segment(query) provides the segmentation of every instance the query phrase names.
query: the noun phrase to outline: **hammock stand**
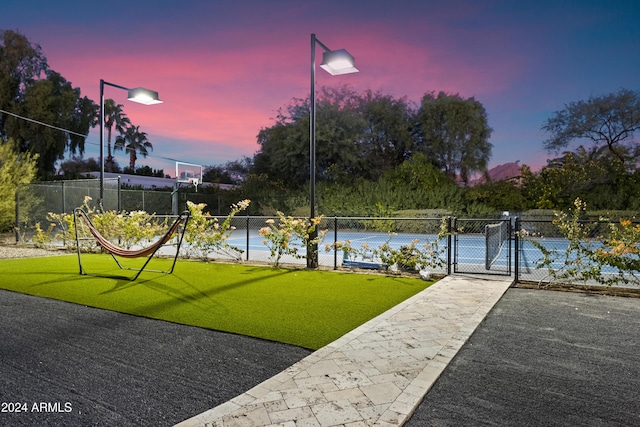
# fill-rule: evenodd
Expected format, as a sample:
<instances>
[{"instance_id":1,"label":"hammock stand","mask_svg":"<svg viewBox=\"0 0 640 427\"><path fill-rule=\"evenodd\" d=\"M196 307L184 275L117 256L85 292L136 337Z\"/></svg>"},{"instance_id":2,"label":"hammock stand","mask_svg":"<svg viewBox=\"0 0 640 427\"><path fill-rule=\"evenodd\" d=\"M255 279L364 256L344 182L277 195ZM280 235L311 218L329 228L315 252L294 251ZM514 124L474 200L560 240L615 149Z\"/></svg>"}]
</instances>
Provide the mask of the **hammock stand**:
<instances>
[{"instance_id":1,"label":"hammock stand","mask_svg":"<svg viewBox=\"0 0 640 427\"><path fill-rule=\"evenodd\" d=\"M170 241L173 235L177 233L182 224L182 229L180 232L175 255L171 268L165 271L159 270L148 270L146 271L170 274L173 272L179 253L186 229L187 223L190 217L190 212L186 211L179 215L165 234L150 246L144 248L131 250L121 248L109 241L97 230L84 210L77 207L74 211L74 220L79 269L81 275L88 275L98 277L105 277L93 274L88 274L82 265L80 243L81 238L79 237L78 230L79 220L85 225L99 245L108 253L110 254L120 269L137 271L134 277L128 279L132 281L136 280L159 249ZM146 263L139 269L126 267L122 266L116 257L125 258L132 258L147 257Z\"/></svg>"}]
</instances>

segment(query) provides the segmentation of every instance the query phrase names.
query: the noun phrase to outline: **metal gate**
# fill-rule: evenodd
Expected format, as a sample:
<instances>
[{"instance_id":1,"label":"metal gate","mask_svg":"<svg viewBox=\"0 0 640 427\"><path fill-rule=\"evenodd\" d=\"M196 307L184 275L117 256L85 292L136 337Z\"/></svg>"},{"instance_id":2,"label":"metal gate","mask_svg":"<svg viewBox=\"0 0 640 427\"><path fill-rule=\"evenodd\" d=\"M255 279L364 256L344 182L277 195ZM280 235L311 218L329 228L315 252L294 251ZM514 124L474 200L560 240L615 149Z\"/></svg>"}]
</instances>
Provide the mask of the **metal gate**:
<instances>
[{"instance_id":1,"label":"metal gate","mask_svg":"<svg viewBox=\"0 0 640 427\"><path fill-rule=\"evenodd\" d=\"M452 218L452 226L454 255L453 260L453 273L466 273L500 275L510 276L512 272L512 255L514 247L513 240L513 228L510 219L464 219Z\"/></svg>"}]
</instances>

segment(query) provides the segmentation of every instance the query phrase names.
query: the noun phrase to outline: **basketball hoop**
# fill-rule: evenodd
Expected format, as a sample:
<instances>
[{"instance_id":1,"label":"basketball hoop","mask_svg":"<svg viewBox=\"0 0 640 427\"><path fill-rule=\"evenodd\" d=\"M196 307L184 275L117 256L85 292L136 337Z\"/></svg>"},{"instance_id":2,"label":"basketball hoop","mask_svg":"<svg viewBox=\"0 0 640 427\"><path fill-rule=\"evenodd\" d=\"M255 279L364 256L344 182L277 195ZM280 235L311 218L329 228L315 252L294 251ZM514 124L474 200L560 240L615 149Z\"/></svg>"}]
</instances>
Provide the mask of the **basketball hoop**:
<instances>
[{"instance_id":1,"label":"basketball hoop","mask_svg":"<svg viewBox=\"0 0 640 427\"><path fill-rule=\"evenodd\" d=\"M198 185L202 184L203 166L194 164L176 161L176 171L175 173L176 185L184 184L193 185L197 193Z\"/></svg>"},{"instance_id":2,"label":"basketball hoop","mask_svg":"<svg viewBox=\"0 0 640 427\"><path fill-rule=\"evenodd\" d=\"M193 177L188 179L189 183L193 185L195 188L196 193L198 188L199 183L199 179L197 178L193 178Z\"/></svg>"}]
</instances>

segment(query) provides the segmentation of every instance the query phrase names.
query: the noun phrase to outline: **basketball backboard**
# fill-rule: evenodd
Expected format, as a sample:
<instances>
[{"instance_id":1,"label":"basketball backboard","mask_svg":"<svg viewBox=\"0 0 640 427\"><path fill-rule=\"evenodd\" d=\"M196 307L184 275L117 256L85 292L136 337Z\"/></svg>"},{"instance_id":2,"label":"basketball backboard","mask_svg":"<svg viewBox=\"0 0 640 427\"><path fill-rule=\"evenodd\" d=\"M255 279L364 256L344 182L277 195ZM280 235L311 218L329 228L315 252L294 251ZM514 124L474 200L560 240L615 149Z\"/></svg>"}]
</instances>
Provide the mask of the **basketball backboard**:
<instances>
[{"instance_id":1,"label":"basketball backboard","mask_svg":"<svg viewBox=\"0 0 640 427\"><path fill-rule=\"evenodd\" d=\"M203 166L201 165L194 164L182 162L176 162L176 169L175 174L176 182L181 183L186 183L191 184L196 186L202 184Z\"/></svg>"}]
</instances>

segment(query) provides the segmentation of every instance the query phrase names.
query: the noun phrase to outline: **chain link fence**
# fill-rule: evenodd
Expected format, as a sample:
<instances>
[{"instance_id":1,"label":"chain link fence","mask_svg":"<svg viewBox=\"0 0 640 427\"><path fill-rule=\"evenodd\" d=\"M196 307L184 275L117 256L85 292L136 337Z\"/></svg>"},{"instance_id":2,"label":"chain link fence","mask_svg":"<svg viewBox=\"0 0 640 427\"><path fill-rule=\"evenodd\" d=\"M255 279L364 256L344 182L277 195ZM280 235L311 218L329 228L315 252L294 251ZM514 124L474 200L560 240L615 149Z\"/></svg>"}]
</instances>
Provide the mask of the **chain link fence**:
<instances>
[{"instance_id":1,"label":"chain link fence","mask_svg":"<svg viewBox=\"0 0 640 427\"><path fill-rule=\"evenodd\" d=\"M37 223L44 227L48 223L47 216L51 213L56 214L73 213L74 209L83 205L88 196L91 200L88 205L97 209L100 197L100 181L96 179L53 181L42 182L21 186L16 189L16 217L15 228L17 241L29 240ZM228 214L229 206L236 201L217 194L207 193L197 193L186 191L137 190L123 188L119 178L104 178L104 198L102 202L102 209L120 212L143 211L160 215L176 215L187 208L187 201L206 204L209 212L213 215Z\"/></svg>"},{"instance_id":2,"label":"chain link fence","mask_svg":"<svg viewBox=\"0 0 640 427\"><path fill-rule=\"evenodd\" d=\"M453 218L451 230L454 242L454 250L453 269L455 273L489 274L498 275L511 275L512 271L513 239L512 218L492 219L467 219Z\"/></svg>"},{"instance_id":3,"label":"chain link fence","mask_svg":"<svg viewBox=\"0 0 640 427\"><path fill-rule=\"evenodd\" d=\"M464 273L514 276L516 281L548 282L553 280L552 271L561 271L568 266L575 268L581 261L568 251L570 243L553 219L524 219L513 217L474 219L449 217L427 218L324 217L318 229L323 237L318 246L318 265L332 268L401 269L413 270L416 264L425 266L429 273L438 274ZM71 213L84 202L87 195L95 205L99 198L99 181L95 179L39 183L21 187L16 192L16 240L27 241L32 237L37 223L47 224L48 213ZM104 209L129 212L140 210L156 214L159 218L173 215L186 209L187 201L206 204L212 219L223 222L228 209L235 201L216 194L122 189L118 179L105 179ZM259 231L270 221L278 223L279 217L255 216L237 216L232 219L233 230L227 242L239 250L211 255L214 259L238 259L268 263L273 262L273 255L268 244ZM584 223L584 241L593 247L601 245L609 230L609 222L589 221ZM290 244L296 248L295 254L285 254L279 261L283 264L306 264L306 248L303 242L294 240ZM548 262L551 255L553 262Z\"/></svg>"},{"instance_id":4,"label":"chain link fence","mask_svg":"<svg viewBox=\"0 0 640 427\"><path fill-rule=\"evenodd\" d=\"M28 240L37 223L43 225L48 223L47 217L49 213L59 214L64 213L72 213L76 207L82 206L86 197L90 197L94 202L100 198L100 184L98 180L92 179L85 180L75 180L35 183L18 187L16 191L16 203L15 222L16 237L18 241ZM117 179L105 179L105 206L114 206L113 209L117 209L118 203L119 184Z\"/></svg>"},{"instance_id":5,"label":"chain link fence","mask_svg":"<svg viewBox=\"0 0 640 427\"><path fill-rule=\"evenodd\" d=\"M324 217L318 227L322 237L318 245L318 265L333 268L347 267L371 269L403 268L396 265L389 265L388 261L395 253L397 258L411 261L413 254L419 262L418 252L431 259L428 272L436 274L447 274L450 239L440 235L443 219L439 218L379 218L357 217ZM260 234L260 230L268 225L271 221L278 227L279 217L263 216L235 216L230 223L235 228L227 240L228 244L242 251L242 260L272 263L273 259L267 240ZM290 243L291 249L295 248L295 255L285 253L279 263L306 265L307 248L301 240L293 239ZM223 252L210 255L212 259L233 260L237 256L233 253ZM209 220L223 222L227 217L212 216ZM446 218L443 233L446 234ZM414 265L405 265L408 270Z\"/></svg>"},{"instance_id":6,"label":"chain link fence","mask_svg":"<svg viewBox=\"0 0 640 427\"><path fill-rule=\"evenodd\" d=\"M396 268L396 259L409 260L409 265L400 261L400 268L412 269L421 260L428 258L430 273L447 274L450 240L441 236L443 220L439 218L407 218L325 217L319 225L322 238L318 245L318 265L325 267L350 267L370 269ZM42 230L47 230L50 235L65 234L61 223L49 223L48 214L72 214L74 209L83 205L87 196L91 198L90 207L97 208L100 191L98 180L77 180L33 184L19 188L16 192L16 241L32 241L38 224ZM118 179L105 179L103 209L129 212L141 210L152 213L160 220L173 216L177 202L181 211L186 209L187 200L196 203L205 203L209 209L222 211L222 203L228 206L234 203L217 196L209 194L179 193L122 189ZM269 263L273 261L273 255L266 241L260 232L270 220L277 224L280 217L258 216L235 216L231 221L233 230L227 241L235 250L209 254L212 259L244 260ZM282 264L306 264L307 249L302 241L293 239L290 244L296 250L295 254L284 254L280 260ZM195 256L196 251L186 245L182 248L186 256ZM210 221L225 222L226 216L212 215ZM65 242L56 243L64 246Z\"/></svg>"},{"instance_id":7,"label":"chain link fence","mask_svg":"<svg viewBox=\"0 0 640 427\"><path fill-rule=\"evenodd\" d=\"M553 274L562 275L564 270L579 268L586 270L593 264L587 259L582 257L577 247L571 247L571 243L554 220L533 220L520 218L514 223L518 233L515 237L516 273L516 280L544 283L553 282ZM576 236L586 248L595 249L602 247L602 242L609 237L610 230L608 221L579 221L578 225L581 231L582 236ZM606 274L616 274L619 272L612 268L606 267L602 270ZM596 281L589 281L585 284L596 285Z\"/></svg>"}]
</instances>

